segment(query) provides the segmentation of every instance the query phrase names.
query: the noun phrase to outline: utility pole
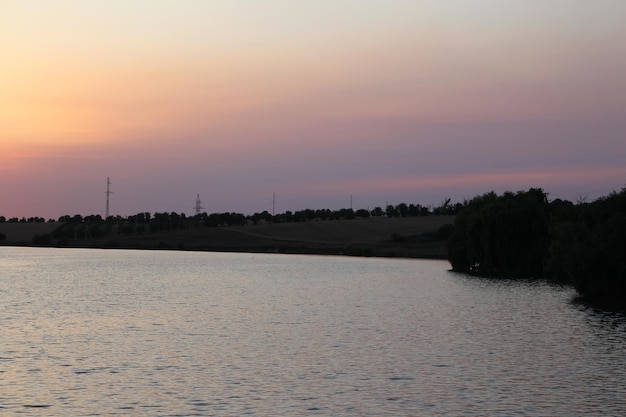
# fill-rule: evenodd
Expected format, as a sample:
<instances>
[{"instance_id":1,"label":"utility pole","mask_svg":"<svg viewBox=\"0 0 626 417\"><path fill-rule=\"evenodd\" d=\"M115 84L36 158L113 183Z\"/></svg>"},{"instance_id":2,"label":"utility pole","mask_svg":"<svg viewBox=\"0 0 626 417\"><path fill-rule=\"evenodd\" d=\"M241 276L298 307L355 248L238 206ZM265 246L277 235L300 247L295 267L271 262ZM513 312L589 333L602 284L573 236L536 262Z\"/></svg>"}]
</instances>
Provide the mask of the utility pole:
<instances>
[{"instance_id":1,"label":"utility pole","mask_svg":"<svg viewBox=\"0 0 626 417\"><path fill-rule=\"evenodd\" d=\"M272 212L272 216L276 215L275 214L275 206L276 200L275 191L273 194L273 199L272 204L273 202Z\"/></svg>"},{"instance_id":2,"label":"utility pole","mask_svg":"<svg viewBox=\"0 0 626 417\"><path fill-rule=\"evenodd\" d=\"M111 182L109 177L107 177L107 188L105 193L106 195L106 203L105 218L105 222L107 218L108 220L109 214L109 206L110 194L114 193L110 190L110 188Z\"/></svg>"}]
</instances>

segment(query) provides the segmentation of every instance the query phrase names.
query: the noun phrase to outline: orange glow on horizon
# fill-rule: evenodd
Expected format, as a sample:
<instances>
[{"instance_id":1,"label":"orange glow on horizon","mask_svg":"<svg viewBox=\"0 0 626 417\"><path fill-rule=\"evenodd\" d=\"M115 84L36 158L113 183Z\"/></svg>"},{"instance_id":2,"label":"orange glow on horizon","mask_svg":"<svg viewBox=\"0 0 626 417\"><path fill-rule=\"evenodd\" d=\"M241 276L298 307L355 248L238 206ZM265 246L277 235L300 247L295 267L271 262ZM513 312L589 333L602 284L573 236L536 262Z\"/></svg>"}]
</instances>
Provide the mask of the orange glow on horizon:
<instances>
[{"instance_id":1,"label":"orange glow on horizon","mask_svg":"<svg viewBox=\"0 0 626 417\"><path fill-rule=\"evenodd\" d=\"M117 2L48 2L26 1L0 3L0 182L7 195L0 200L0 215L11 211L22 215L49 206L62 212L82 199L85 192L111 174L122 184L161 196L170 211L189 194L234 194L232 198L256 200L255 194L283 186L302 198L352 192L371 195L413 195L415 190L453 190L501 187L552 186L572 190L613 185L626 176L623 166L626 98L625 1L599 6L578 0L576 7L529 2L461 2L453 7L434 0L377 2L193 1L189 3L136 1L130 6ZM148 205L136 192L122 211L132 211ZM233 202L220 197L221 210L237 209ZM103 192L83 197L97 207ZM54 187L54 195L39 197ZM115 195L122 202L122 189Z\"/></svg>"}]
</instances>

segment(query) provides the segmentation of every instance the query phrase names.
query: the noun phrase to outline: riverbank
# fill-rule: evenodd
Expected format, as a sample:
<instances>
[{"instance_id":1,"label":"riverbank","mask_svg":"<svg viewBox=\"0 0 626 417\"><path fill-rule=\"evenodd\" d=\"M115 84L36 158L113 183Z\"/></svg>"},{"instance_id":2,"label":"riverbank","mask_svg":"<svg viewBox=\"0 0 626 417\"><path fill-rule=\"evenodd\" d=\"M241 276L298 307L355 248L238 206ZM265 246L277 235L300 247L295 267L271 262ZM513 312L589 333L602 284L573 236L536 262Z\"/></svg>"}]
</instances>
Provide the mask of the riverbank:
<instances>
[{"instance_id":1,"label":"riverbank","mask_svg":"<svg viewBox=\"0 0 626 417\"><path fill-rule=\"evenodd\" d=\"M277 253L318 254L443 259L447 257L446 238L438 233L442 225L454 223L454 216L425 216L398 218L377 218L252 225L221 227L204 227L202 223L188 225L182 229L153 232L138 227L122 228L117 225L108 225L102 237L83 236L60 240L51 238L48 243L33 244L37 236L54 235L54 230L63 225L56 223L30 224L26 223L0 224L0 232L8 236L3 245L23 245L94 248L164 249L181 250Z\"/></svg>"}]
</instances>

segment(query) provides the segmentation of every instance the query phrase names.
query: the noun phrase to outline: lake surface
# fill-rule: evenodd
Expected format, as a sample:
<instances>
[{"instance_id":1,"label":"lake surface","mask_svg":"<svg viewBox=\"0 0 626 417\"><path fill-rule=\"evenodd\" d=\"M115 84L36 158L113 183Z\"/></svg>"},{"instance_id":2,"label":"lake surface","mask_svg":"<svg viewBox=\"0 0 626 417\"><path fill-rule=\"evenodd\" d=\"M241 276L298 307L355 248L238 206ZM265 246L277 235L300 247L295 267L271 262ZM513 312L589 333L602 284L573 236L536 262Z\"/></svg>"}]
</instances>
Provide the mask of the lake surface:
<instances>
[{"instance_id":1,"label":"lake surface","mask_svg":"<svg viewBox=\"0 0 626 417\"><path fill-rule=\"evenodd\" d=\"M97 250L0 247L0 414L50 416L237 416L241 415L324 416L463 416L482 415L523 416L622 415L626 413L626 317L594 310L572 303L573 289L523 281L500 282L450 273L448 262L362 258L153 251Z\"/></svg>"}]
</instances>

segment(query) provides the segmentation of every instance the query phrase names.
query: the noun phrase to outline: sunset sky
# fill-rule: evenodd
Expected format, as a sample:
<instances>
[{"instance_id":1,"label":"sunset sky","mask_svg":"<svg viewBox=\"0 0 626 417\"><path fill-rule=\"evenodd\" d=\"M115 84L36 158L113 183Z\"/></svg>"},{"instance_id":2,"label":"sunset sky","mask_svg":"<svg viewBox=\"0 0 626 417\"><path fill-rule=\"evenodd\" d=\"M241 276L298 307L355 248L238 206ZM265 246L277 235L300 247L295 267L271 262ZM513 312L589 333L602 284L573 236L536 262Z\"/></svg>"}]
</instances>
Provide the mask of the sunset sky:
<instances>
[{"instance_id":1,"label":"sunset sky","mask_svg":"<svg viewBox=\"0 0 626 417\"><path fill-rule=\"evenodd\" d=\"M349 207L370 209L400 202L437 205L449 197L454 203L493 190L497 192L542 187L553 198L592 200L626 186L626 0L262 0L147 1L131 0L0 0L0 216L56 218L65 214L104 214L107 176L112 179L111 214L128 215L144 212L193 213L198 192L208 213L230 211L248 214L272 209L272 195L276 192L276 211Z\"/></svg>"}]
</instances>

